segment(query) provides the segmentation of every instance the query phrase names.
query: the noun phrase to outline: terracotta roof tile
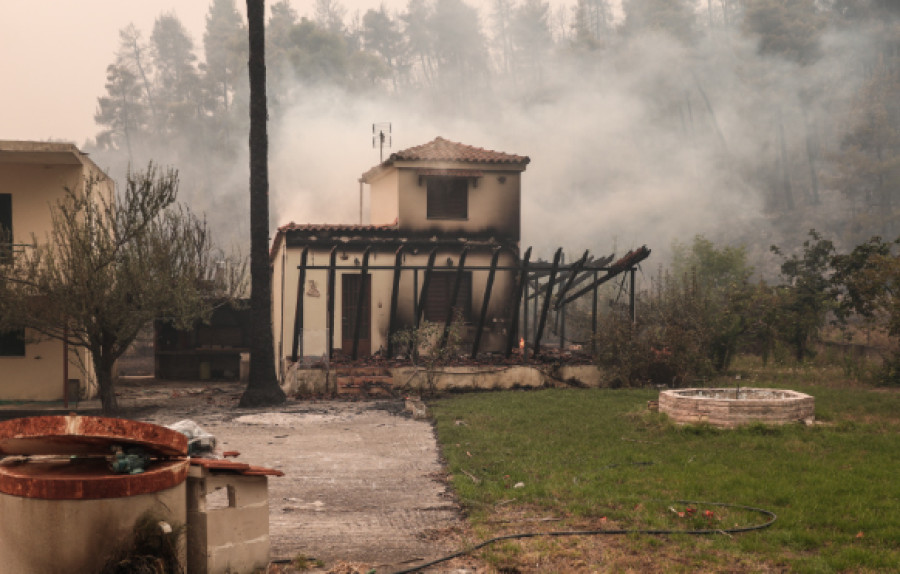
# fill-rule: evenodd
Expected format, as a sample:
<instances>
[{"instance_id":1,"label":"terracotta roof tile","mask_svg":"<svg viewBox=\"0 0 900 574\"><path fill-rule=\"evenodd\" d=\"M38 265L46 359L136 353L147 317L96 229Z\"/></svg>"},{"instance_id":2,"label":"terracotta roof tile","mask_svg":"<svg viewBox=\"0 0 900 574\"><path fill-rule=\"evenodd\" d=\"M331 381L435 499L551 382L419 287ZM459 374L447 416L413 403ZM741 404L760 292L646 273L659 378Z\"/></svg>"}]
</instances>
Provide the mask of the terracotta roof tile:
<instances>
[{"instance_id":1,"label":"terracotta roof tile","mask_svg":"<svg viewBox=\"0 0 900 574\"><path fill-rule=\"evenodd\" d=\"M430 142L393 153L387 161L446 161L492 163L530 163L530 157L490 150L450 141L441 137L437 137Z\"/></svg>"}]
</instances>

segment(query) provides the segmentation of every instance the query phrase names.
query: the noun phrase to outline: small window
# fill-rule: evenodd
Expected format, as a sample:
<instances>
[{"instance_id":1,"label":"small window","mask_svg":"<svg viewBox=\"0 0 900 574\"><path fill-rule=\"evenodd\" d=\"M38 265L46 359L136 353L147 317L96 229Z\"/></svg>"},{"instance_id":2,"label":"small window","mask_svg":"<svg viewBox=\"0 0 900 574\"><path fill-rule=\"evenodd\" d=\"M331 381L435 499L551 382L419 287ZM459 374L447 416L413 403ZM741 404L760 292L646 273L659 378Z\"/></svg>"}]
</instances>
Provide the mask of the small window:
<instances>
[{"instance_id":1,"label":"small window","mask_svg":"<svg viewBox=\"0 0 900 574\"><path fill-rule=\"evenodd\" d=\"M457 275L457 271L433 271L431 277L425 302L424 317L427 321L443 323L446 319L453 287ZM472 276L470 271L464 271L462 275L455 308L461 316L463 320L467 322L471 320L472 297Z\"/></svg>"},{"instance_id":2,"label":"small window","mask_svg":"<svg viewBox=\"0 0 900 574\"><path fill-rule=\"evenodd\" d=\"M427 177L427 219L468 219L468 182L466 178L460 177Z\"/></svg>"},{"instance_id":3,"label":"small window","mask_svg":"<svg viewBox=\"0 0 900 574\"><path fill-rule=\"evenodd\" d=\"M24 329L7 331L0 331L0 356L25 356L25 344Z\"/></svg>"}]
</instances>

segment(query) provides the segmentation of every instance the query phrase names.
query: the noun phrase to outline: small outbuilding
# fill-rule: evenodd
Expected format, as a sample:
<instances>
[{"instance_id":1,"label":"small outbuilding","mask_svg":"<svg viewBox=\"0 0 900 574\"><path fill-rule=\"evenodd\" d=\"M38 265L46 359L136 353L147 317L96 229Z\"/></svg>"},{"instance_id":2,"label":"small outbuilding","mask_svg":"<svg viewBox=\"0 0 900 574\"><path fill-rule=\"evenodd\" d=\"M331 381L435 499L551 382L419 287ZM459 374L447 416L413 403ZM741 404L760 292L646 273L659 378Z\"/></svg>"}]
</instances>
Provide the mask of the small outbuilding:
<instances>
[{"instance_id":1,"label":"small outbuilding","mask_svg":"<svg viewBox=\"0 0 900 574\"><path fill-rule=\"evenodd\" d=\"M371 224L334 224L288 223L277 230L270 253L273 275L273 314L275 354L282 368L290 361L341 355L354 358L392 350L392 335L426 321L439 324L455 323L462 340L484 351L502 351L507 344L509 323L514 312L513 296L520 248L522 175L531 160L526 156L484 149L440 138L395 153L360 176L360 186L369 185Z\"/></svg>"}]
</instances>

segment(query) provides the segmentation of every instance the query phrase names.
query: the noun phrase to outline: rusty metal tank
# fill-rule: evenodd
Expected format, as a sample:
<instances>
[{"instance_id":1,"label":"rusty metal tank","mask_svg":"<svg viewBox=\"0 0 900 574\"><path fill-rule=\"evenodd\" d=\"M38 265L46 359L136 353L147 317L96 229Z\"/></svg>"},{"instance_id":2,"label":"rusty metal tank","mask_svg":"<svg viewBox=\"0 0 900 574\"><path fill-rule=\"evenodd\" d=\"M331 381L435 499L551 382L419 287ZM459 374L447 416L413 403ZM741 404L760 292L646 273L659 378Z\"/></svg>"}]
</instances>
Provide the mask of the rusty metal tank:
<instances>
[{"instance_id":1,"label":"rusty metal tank","mask_svg":"<svg viewBox=\"0 0 900 574\"><path fill-rule=\"evenodd\" d=\"M116 418L70 415L31 417L0 422L0 503L0 568L4 572L27 572L33 574L64 574L98 571L110 555L128 542L135 522L148 510L174 526L186 523L187 439L185 435L161 426ZM128 473L112 472L113 453L138 450L146 460L146 468Z\"/></svg>"}]
</instances>

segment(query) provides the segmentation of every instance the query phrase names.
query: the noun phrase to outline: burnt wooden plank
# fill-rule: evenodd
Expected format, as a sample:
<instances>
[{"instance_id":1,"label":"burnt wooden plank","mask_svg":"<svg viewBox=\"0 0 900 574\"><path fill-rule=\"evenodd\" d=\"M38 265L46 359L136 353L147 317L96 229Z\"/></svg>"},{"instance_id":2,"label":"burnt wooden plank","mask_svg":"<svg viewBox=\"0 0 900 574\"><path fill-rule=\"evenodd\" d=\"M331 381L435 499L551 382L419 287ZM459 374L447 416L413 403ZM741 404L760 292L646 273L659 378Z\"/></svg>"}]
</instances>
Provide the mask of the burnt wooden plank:
<instances>
[{"instance_id":1,"label":"burnt wooden plank","mask_svg":"<svg viewBox=\"0 0 900 574\"><path fill-rule=\"evenodd\" d=\"M645 259L650 256L650 250L644 246L636 250L630 251L618 261L608 268L602 269L606 271L606 275L595 280L589 285L566 298L563 303L568 303L572 301L613 278L619 274L632 268Z\"/></svg>"},{"instance_id":2,"label":"burnt wooden plank","mask_svg":"<svg viewBox=\"0 0 900 574\"><path fill-rule=\"evenodd\" d=\"M630 270L630 293L629 302L630 312L632 323L636 320L635 292L636 280L636 268L632 267Z\"/></svg>"},{"instance_id":3,"label":"burnt wooden plank","mask_svg":"<svg viewBox=\"0 0 900 574\"><path fill-rule=\"evenodd\" d=\"M362 257L362 263L360 273L360 285L356 311L356 316L354 324L354 328L352 350L352 359L356 360L358 355L360 332L364 307L369 308L365 304L365 297L367 292L366 285L366 280L368 273L368 263L371 247L366 247Z\"/></svg>"},{"instance_id":4,"label":"burnt wooden plank","mask_svg":"<svg viewBox=\"0 0 900 574\"><path fill-rule=\"evenodd\" d=\"M529 297L529 281L526 280L524 284L522 319L522 340L525 344L523 347L523 358L529 337L529 305L528 301Z\"/></svg>"},{"instance_id":5,"label":"burnt wooden plank","mask_svg":"<svg viewBox=\"0 0 900 574\"><path fill-rule=\"evenodd\" d=\"M557 301L555 307L559 309L565 296L572 285L576 277L581 271L587 261L589 253L587 249L581 258L571 266L568 273L563 286L559 292ZM561 281L564 278L560 278Z\"/></svg>"},{"instance_id":6,"label":"burnt wooden plank","mask_svg":"<svg viewBox=\"0 0 900 574\"><path fill-rule=\"evenodd\" d=\"M476 331L471 355L474 360L477 356L491 296L494 279L500 253L500 249L495 249L491 261L491 268L487 280L481 308L479 320Z\"/></svg>"},{"instance_id":7,"label":"burnt wooden plank","mask_svg":"<svg viewBox=\"0 0 900 574\"><path fill-rule=\"evenodd\" d=\"M329 361L333 358L334 336L335 295L336 267L337 247L336 245L331 249L329 261L327 280L326 320L327 338L327 353Z\"/></svg>"},{"instance_id":8,"label":"burnt wooden plank","mask_svg":"<svg viewBox=\"0 0 900 574\"><path fill-rule=\"evenodd\" d=\"M592 315L591 322L592 330L591 345L592 355L596 356L596 342L598 319L598 287L595 285L593 289L592 306ZM597 275L597 271L593 271L594 283L596 283Z\"/></svg>"},{"instance_id":9,"label":"burnt wooden plank","mask_svg":"<svg viewBox=\"0 0 900 574\"><path fill-rule=\"evenodd\" d=\"M419 298L419 304L415 314L415 327L418 328L420 324L421 319L427 299L427 295L436 256L437 250L436 248L430 252L427 263L423 279L422 289Z\"/></svg>"},{"instance_id":10,"label":"burnt wooden plank","mask_svg":"<svg viewBox=\"0 0 900 574\"><path fill-rule=\"evenodd\" d=\"M294 322L291 359L293 363L298 362L298 355L303 349L304 300L304 289L306 274L306 269L308 254L308 248L304 247L301 253L301 259L299 267L299 273Z\"/></svg>"},{"instance_id":11,"label":"burnt wooden plank","mask_svg":"<svg viewBox=\"0 0 900 574\"><path fill-rule=\"evenodd\" d=\"M388 358L393 355L393 337L397 329L397 317L398 305L399 287L403 260L403 245L396 250L395 257L395 264L393 274L388 332L387 351Z\"/></svg>"},{"instance_id":12,"label":"burnt wooden plank","mask_svg":"<svg viewBox=\"0 0 900 574\"><path fill-rule=\"evenodd\" d=\"M510 356L512 352L513 346L517 344L518 334L519 312L521 301L525 286L528 279L529 260L533 249L529 246L520 262L520 269L509 323L506 357Z\"/></svg>"},{"instance_id":13,"label":"burnt wooden plank","mask_svg":"<svg viewBox=\"0 0 900 574\"><path fill-rule=\"evenodd\" d=\"M560 265L557 277L557 282L568 281L572 281L568 288L569 289L576 287L591 277L590 271L605 268L613 258L613 254L597 260L590 256L573 275L572 270L577 263L570 266L566 266ZM537 297L543 295L546 291L546 285L535 292L531 297ZM549 270L538 275L532 274L532 278L537 279L549 275Z\"/></svg>"},{"instance_id":14,"label":"burnt wooden plank","mask_svg":"<svg viewBox=\"0 0 900 574\"><path fill-rule=\"evenodd\" d=\"M534 343L534 355L537 356L540 352L540 343L547 318L550 306L556 276L559 263L562 256L562 248L559 248L554 255L553 266L549 278L549 282L543 304Z\"/></svg>"},{"instance_id":15,"label":"burnt wooden plank","mask_svg":"<svg viewBox=\"0 0 900 574\"><path fill-rule=\"evenodd\" d=\"M446 346L454 317L454 313L459 294L460 288L465 270L465 262L468 251L468 247L464 247L459 255L459 259L450 297L443 332L440 341L440 348L442 349Z\"/></svg>"}]
</instances>

